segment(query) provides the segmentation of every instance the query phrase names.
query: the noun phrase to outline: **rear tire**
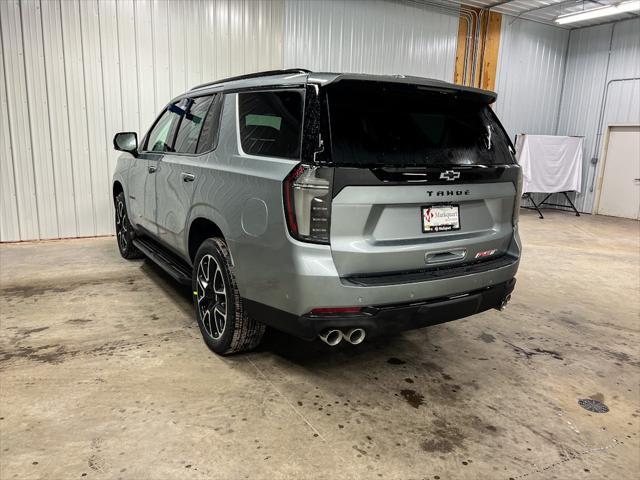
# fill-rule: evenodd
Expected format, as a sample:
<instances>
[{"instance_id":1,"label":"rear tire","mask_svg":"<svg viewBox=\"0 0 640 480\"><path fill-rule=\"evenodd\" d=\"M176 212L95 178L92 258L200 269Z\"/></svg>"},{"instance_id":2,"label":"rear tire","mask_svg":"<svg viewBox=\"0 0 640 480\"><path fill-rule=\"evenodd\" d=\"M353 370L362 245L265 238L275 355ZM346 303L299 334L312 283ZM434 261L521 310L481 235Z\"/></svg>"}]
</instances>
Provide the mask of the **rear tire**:
<instances>
[{"instance_id":1,"label":"rear tire","mask_svg":"<svg viewBox=\"0 0 640 480\"><path fill-rule=\"evenodd\" d=\"M124 193L120 192L115 198L115 220L116 238L121 256L126 259L133 259L142 258L143 254L133 245L133 240L135 237L135 233L132 226L129 221L125 200Z\"/></svg>"},{"instance_id":2,"label":"rear tire","mask_svg":"<svg viewBox=\"0 0 640 480\"><path fill-rule=\"evenodd\" d=\"M228 249L225 242L218 238L211 238L204 241L199 248L195 258L192 279L192 289L194 293L194 303L198 324L205 342L209 348L217 354L226 355L254 349L260 343L265 331L265 325L249 317L244 309L237 285Z\"/></svg>"}]
</instances>

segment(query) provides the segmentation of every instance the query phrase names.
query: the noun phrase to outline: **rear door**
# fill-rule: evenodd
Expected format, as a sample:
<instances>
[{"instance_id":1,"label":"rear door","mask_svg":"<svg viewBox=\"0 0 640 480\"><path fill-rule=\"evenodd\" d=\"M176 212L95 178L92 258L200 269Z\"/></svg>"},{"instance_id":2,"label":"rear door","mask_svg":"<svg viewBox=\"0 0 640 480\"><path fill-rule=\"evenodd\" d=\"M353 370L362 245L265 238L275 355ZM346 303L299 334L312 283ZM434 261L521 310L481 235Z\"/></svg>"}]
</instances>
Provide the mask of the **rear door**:
<instances>
[{"instance_id":1,"label":"rear door","mask_svg":"<svg viewBox=\"0 0 640 480\"><path fill-rule=\"evenodd\" d=\"M166 154L158 164L155 180L156 184L156 222L160 240L180 253L187 255L185 250L186 224L194 194L201 183L203 168L206 164L209 153L213 150L217 136L219 116L221 105L221 95L208 95L182 100L177 106L181 115L172 151Z\"/></svg>"},{"instance_id":2,"label":"rear door","mask_svg":"<svg viewBox=\"0 0 640 480\"><path fill-rule=\"evenodd\" d=\"M391 274L454 266L494 259L506 254L513 237L513 217L516 204L519 168L515 163L506 135L486 104L479 98L465 98L403 86L398 88L381 85L361 85L343 85L327 92L331 134L331 159L335 166L330 233L330 242L334 262L341 276Z\"/></svg>"}]
</instances>

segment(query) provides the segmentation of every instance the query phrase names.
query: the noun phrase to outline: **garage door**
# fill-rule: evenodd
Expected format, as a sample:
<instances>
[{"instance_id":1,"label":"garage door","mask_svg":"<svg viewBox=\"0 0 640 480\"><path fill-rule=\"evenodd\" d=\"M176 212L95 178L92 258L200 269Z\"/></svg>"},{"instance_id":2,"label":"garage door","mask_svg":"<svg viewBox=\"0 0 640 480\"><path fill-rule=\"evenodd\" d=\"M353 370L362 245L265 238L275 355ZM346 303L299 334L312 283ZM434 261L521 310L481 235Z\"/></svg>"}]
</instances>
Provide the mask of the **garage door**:
<instances>
[{"instance_id":1,"label":"garage door","mask_svg":"<svg viewBox=\"0 0 640 480\"><path fill-rule=\"evenodd\" d=\"M616 126L610 127L608 145L606 153L603 177L598 209L597 214L636 219L640 219L640 126Z\"/></svg>"}]
</instances>

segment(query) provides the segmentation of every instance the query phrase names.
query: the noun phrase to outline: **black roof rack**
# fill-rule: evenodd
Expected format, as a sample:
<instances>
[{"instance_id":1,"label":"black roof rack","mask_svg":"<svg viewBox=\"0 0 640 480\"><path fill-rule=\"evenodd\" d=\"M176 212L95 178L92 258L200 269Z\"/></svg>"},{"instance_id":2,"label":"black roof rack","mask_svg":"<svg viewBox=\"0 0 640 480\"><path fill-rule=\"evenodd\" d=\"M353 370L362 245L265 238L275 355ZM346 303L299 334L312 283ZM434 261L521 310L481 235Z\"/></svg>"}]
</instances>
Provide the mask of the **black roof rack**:
<instances>
[{"instance_id":1,"label":"black roof rack","mask_svg":"<svg viewBox=\"0 0 640 480\"><path fill-rule=\"evenodd\" d=\"M249 79L262 77L271 76L294 73L311 73L311 71L306 69L298 68L293 68L291 69L286 69L265 71L252 73L238 76L230 77L198 85L192 88L191 91L201 88L219 84L228 82L233 81Z\"/></svg>"}]
</instances>

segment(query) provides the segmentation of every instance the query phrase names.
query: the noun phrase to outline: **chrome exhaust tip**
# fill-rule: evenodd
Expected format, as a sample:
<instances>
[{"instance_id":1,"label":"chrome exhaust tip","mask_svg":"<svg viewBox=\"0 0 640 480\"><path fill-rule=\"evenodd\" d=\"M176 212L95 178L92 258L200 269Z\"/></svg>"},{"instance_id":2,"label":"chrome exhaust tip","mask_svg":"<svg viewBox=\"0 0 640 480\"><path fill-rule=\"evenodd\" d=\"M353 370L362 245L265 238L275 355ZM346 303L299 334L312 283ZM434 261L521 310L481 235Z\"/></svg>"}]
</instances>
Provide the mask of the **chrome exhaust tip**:
<instances>
[{"instance_id":1,"label":"chrome exhaust tip","mask_svg":"<svg viewBox=\"0 0 640 480\"><path fill-rule=\"evenodd\" d=\"M501 311L505 310L507 306L511 299L511 294L508 294L502 301L498 307L496 308L500 311Z\"/></svg>"},{"instance_id":2,"label":"chrome exhaust tip","mask_svg":"<svg viewBox=\"0 0 640 480\"><path fill-rule=\"evenodd\" d=\"M363 342L366 336L365 330L361 328L353 328L344 333L343 334L343 338L348 342L354 345L357 345Z\"/></svg>"},{"instance_id":3,"label":"chrome exhaust tip","mask_svg":"<svg viewBox=\"0 0 640 480\"><path fill-rule=\"evenodd\" d=\"M339 344L342 340L343 336L341 331L336 329L328 329L321 333L319 337L323 342L330 346L335 346Z\"/></svg>"}]
</instances>

